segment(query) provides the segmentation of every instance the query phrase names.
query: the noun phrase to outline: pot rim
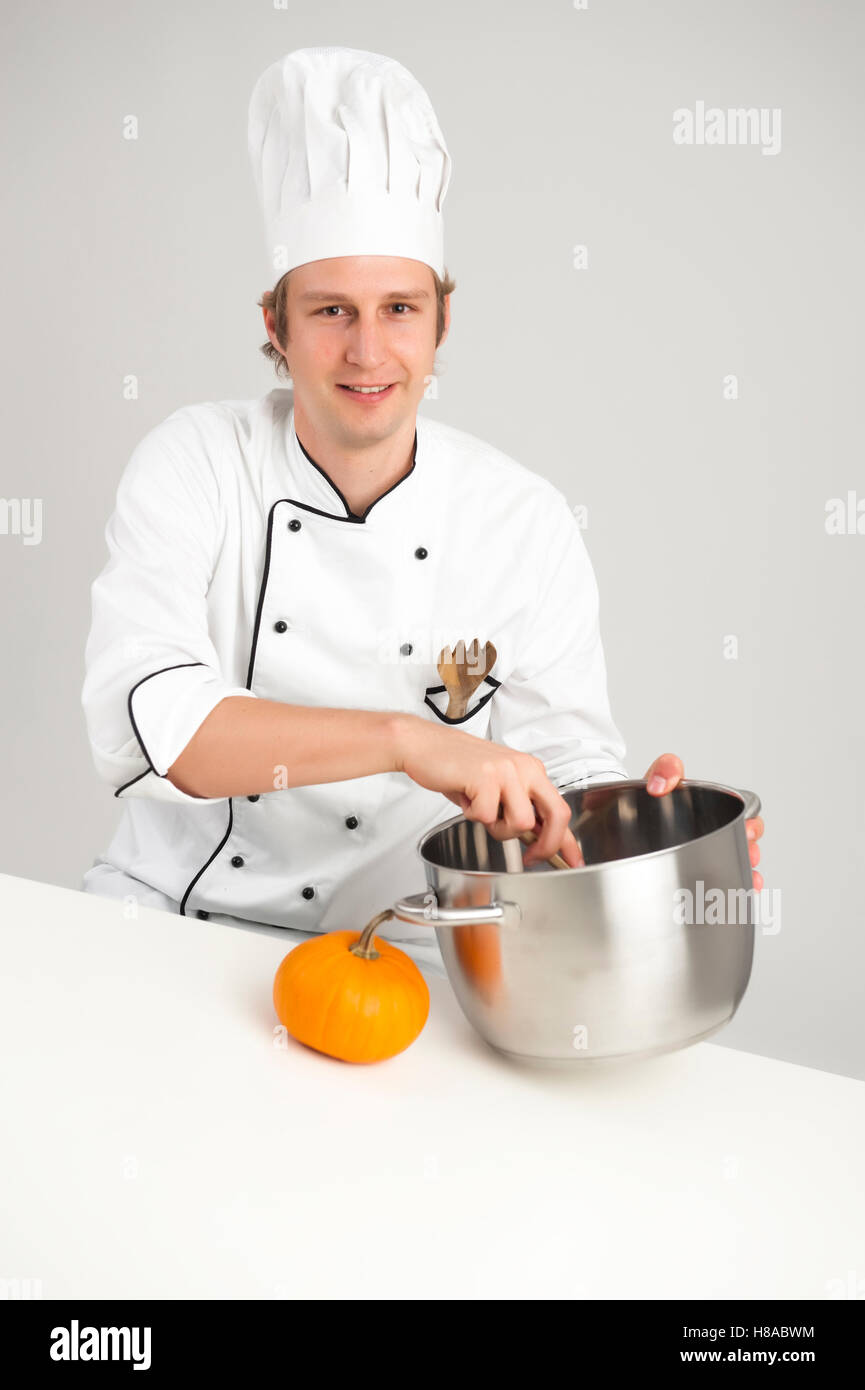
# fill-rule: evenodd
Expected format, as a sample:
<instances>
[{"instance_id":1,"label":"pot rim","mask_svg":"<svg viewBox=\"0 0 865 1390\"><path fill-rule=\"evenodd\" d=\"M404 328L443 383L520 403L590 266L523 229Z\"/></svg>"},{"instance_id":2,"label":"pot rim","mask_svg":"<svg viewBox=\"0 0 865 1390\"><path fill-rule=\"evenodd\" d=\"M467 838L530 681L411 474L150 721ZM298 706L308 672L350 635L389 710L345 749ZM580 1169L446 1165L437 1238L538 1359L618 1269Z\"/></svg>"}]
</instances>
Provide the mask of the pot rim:
<instances>
[{"instance_id":1,"label":"pot rim","mask_svg":"<svg viewBox=\"0 0 865 1390\"><path fill-rule=\"evenodd\" d=\"M732 796L742 803L740 812L728 823L676 845L618 859L563 869L549 869L559 877L577 873L581 875L647 861L674 854L688 846L710 841L713 837L727 832L745 817L747 803L743 792L730 786L693 778L682 778L675 788L656 799L672 796L681 788L690 787L719 791ZM416 849L424 864L445 872L486 879L517 876L519 871L456 869L434 863L423 855L423 847L434 835L462 821L472 824L463 814L458 814L426 830L416 843ZM583 787L569 787L565 790L588 790L594 787L610 786L623 787L647 787L647 778L621 779L617 778L607 783L590 783ZM758 798L757 815L761 808ZM750 891L754 892L752 879Z\"/></svg>"}]
</instances>

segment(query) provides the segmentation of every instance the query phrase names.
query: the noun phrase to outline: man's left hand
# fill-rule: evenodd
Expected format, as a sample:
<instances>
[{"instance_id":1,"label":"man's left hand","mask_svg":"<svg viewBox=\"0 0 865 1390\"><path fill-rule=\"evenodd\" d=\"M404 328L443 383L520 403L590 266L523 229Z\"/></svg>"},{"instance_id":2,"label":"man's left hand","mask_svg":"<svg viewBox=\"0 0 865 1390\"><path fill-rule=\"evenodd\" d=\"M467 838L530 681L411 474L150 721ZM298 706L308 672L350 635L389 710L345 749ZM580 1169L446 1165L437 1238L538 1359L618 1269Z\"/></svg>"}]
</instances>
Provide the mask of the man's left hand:
<instances>
[{"instance_id":1,"label":"man's left hand","mask_svg":"<svg viewBox=\"0 0 865 1390\"><path fill-rule=\"evenodd\" d=\"M655 759L645 775L648 784L647 789L651 795L662 795L672 790L684 777L684 767L680 758L672 754L664 754ZM764 824L762 818L758 816L745 821L746 834L749 844L750 865L756 866L760 859L760 850L757 841L764 831ZM754 866L753 879L754 888L759 892L763 887L764 879Z\"/></svg>"}]
</instances>

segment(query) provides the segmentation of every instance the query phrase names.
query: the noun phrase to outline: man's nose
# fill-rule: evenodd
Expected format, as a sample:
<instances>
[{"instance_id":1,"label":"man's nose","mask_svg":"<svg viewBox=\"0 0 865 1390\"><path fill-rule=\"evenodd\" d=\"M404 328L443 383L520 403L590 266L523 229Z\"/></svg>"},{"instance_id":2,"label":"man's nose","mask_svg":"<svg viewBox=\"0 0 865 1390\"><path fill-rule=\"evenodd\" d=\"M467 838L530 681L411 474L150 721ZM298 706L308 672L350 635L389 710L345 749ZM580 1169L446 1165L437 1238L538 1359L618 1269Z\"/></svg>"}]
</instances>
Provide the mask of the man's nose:
<instances>
[{"instance_id":1,"label":"man's nose","mask_svg":"<svg viewBox=\"0 0 865 1390\"><path fill-rule=\"evenodd\" d=\"M387 355L381 323L375 317L367 319L359 316L349 331L346 354L348 360L359 365L372 366L385 360Z\"/></svg>"}]
</instances>

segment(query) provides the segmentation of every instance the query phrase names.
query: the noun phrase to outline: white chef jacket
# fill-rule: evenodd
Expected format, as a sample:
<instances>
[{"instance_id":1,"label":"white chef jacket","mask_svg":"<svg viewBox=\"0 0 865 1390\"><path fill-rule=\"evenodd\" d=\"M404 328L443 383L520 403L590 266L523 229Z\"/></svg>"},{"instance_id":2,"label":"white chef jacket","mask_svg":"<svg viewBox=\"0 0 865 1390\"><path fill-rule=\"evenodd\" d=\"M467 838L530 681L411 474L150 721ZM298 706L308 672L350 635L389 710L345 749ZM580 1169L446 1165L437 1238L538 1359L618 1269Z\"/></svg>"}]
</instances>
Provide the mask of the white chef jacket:
<instances>
[{"instance_id":1,"label":"white chef jacket","mask_svg":"<svg viewBox=\"0 0 865 1390\"><path fill-rule=\"evenodd\" d=\"M416 842L427 829L460 813L453 802L396 772L299 787L282 787L254 796L198 798L177 789L165 775L211 710L225 697L265 698L296 705L403 711L536 755L557 787L627 777L622 740L610 716L594 572L579 528L563 494L550 482L471 434L418 415L412 469L358 516L296 436L292 390L274 389L260 399L201 403L177 410L142 438L121 478L106 536L110 558L94 584L82 701L95 768L124 806L119 826L101 861L166 894L187 916L215 914L308 931L362 927L373 914L428 886ZM446 717L447 695L435 666L442 647L475 638L494 643L497 659L458 721ZM429 941L430 929L392 920L381 933L395 940Z\"/></svg>"}]
</instances>

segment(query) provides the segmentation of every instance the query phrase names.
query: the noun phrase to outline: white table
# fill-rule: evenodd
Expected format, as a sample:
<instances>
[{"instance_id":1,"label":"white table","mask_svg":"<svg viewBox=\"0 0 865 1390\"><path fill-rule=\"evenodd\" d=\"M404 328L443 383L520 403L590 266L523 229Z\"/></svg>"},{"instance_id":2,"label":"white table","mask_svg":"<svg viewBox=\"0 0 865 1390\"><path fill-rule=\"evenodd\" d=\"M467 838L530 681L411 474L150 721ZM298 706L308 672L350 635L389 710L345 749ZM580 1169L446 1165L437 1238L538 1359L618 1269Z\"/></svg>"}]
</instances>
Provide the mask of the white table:
<instances>
[{"instance_id":1,"label":"white table","mask_svg":"<svg viewBox=\"0 0 865 1390\"><path fill-rule=\"evenodd\" d=\"M502 1059L471 1029L445 980L429 975L432 1011L421 1037L399 1057L373 1066L343 1065L277 1035L270 987L286 943L278 937L146 909L129 921L121 903L0 874L2 1079L0 1280L39 1280L43 1298L701 1298L829 1298L865 1275L865 1083L704 1043L657 1059L546 1072Z\"/></svg>"}]
</instances>

